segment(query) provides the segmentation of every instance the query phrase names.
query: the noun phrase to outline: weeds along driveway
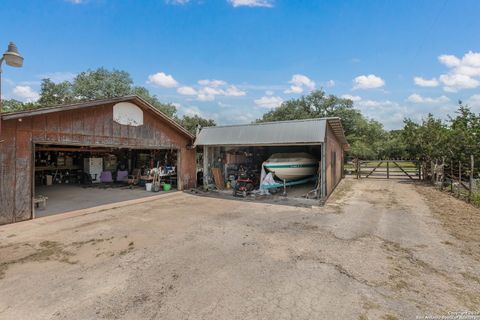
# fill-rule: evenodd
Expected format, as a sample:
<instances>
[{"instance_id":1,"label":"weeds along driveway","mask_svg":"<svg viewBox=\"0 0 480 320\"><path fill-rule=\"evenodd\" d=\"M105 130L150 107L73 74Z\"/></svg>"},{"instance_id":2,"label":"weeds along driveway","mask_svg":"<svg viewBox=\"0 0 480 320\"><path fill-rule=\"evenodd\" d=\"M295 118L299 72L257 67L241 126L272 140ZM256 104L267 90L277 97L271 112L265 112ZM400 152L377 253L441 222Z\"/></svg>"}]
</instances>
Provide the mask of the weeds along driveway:
<instances>
[{"instance_id":1,"label":"weeds along driveway","mask_svg":"<svg viewBox=\"0 0 480 320\"><path fill-rule=\"evenodd\" d=\"M480 227L478 210L427 187L391 181L345 179L325 208L310 209L199 197L186 194L176 194L154 201L77 217L70 217L49 223L39 220L0 227L0 319L314 319L401 319L424 315L444 315L451 311L476 310L480 304L480 250L477 239Z\"/></svg>"}]
</instances>

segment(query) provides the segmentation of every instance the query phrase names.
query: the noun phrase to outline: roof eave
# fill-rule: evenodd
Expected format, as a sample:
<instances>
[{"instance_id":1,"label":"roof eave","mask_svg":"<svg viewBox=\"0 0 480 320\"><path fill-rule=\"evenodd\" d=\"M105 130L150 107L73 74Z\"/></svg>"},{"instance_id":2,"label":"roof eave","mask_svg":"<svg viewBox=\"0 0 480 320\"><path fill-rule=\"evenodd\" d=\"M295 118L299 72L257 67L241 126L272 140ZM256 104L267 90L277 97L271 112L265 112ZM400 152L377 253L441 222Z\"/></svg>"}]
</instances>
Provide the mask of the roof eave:
<instances>
[{"instance_id":1,"label":"roof eave","mask_svg":"<svg viewBox=\"0 0 480 320\"><path fill-rule=\"evenodd\" d=\"M69 111L84 108L97 106L114 103L133 101L142 106L143 108L151 111L166 121L182 133L192 140L196 137L171 118L159 110L142 98L136 95L129 95L127 96L83 102L73 104L61 105L30 110L26 110L1 114L1 120L8 120L17 119L47 114L58 112Z\"/></svg>"}]
</instances>

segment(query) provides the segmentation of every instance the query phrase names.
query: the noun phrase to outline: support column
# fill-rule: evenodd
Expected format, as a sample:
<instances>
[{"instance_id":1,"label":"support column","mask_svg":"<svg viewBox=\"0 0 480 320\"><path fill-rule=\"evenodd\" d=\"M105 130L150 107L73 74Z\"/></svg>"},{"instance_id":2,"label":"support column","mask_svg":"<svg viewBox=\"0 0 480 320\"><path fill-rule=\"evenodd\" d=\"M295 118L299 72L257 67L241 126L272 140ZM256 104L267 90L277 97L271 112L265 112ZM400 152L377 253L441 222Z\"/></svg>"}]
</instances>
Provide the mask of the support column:
<instances>
[{"instance_id":1,"label":"support column","mask_svg":"<svg viewBox=\"0 0 480 320\"><path fill-rule=\"evenodd\" d=\"M322 143L321 152L321 167L322 165L321 172L321 197L323 201L325 200L327 196L326 183L326 148L325 143Z\"/></svg>"},{"instance_id":2,"label":"support column","mask_svg":"<svg viewBox=\"0 0 480 320\"><path fill-rule=\"evenodd\" d=\"M210 148L207 146L203 146L203 188L205 192L208 188L208 179L209 175L208 164L209 160Z\"/></svg>"}]
</instances>

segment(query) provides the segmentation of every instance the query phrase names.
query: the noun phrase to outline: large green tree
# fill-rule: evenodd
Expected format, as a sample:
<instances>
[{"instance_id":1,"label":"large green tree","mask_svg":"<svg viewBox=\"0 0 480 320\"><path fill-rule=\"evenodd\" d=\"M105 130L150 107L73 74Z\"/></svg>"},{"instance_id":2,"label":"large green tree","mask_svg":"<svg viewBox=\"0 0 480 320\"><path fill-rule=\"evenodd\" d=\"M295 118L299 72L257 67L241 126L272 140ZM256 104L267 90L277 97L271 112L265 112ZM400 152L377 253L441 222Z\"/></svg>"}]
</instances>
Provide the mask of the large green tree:
<instances>
[{"instance_id":1,"label":"large green tree","mask_svg":"<svg viewBox=\"0 0 480 320\"><path fill-rule=\"evenodd\" d=\"M78 100L75 96L73 92L73 85L69 81L65 81L58 83L53 82L49 79L43 79L41 85L40 97L38 101L38 106L49 106L65 104L71 103Z\"/></svg>"},{"instance_id":2,"label":"large green tree","mask_svg":"<svg viewBox=\"0 0 480 320\"><path fill-rule=\"evenodd\" d=\"M384 144L388 136L381 123L364 117L361 112L353 107L353 101L326 94L323 90L316 90L305 96L283 102L280 106L264 114L257 122L276 121L302 119L326 117L340 117L348 141L350 145L349 156L364 158L376 158L385 154L382 152Z\"/></svg>"},{"instance_id":3,"label":"large green tree","mask_svg":"<svg viewBox=\"0 0 480 320\"><path fill-rule=\"evenodd\" d=\"M197 134L196 133L197 126L203 127L216 126L216 124L214 120L210 119L206 119L201 117L197 115L191 116L184 115L182 118L178 118L177 121L180 124L190 132L193 134Z\"/></svg>"},{"instance_id":4,"label":"large green tree","mask_svg":"<svg viewBox=\"0 0 480 320\"><path fill-rule=\"evenodd\" d=\"M34 109L38 107L39 106L35 103L29 102L22 102L15 99L8 99L2 101L2 111L5 112L10 112L26 110L30 109Z\"/></svg>"},{"instance_id":5,"label":"large green tree","mask_svg":"<svg viewBox=\"0 0 480 320\"><path fill-rule=\"evenodd\" d=\"M14 99L4 101L4 111L15 111L53 106L85 101L117 97L136 94L167 115L188 126L188 130L192 130L193 123L212 125L216 125L213 121L208 119L204 119L198 116L179 118L176 115L176 107L170 103L162 103L156 95L152 95L145 87L134 85L129 72L118 70L110 70L103 68L99 68L94 70L88 70L80 73L71 81L65 81L56 83L49 79L43 79L41 84L39 101L32 103L23 103Z\"/></svg>"}]
</instances>

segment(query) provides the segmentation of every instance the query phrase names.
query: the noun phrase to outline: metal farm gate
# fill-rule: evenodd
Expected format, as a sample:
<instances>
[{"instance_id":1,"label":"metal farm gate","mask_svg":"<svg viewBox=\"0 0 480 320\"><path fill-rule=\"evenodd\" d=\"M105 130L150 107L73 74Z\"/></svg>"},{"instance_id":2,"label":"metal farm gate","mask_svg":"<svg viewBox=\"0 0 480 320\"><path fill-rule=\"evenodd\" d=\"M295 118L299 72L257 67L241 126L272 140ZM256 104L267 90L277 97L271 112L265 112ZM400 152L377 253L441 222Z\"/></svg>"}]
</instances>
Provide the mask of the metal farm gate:
<instances>
[{"instance_id":1,"label":"metal farm gate","mask_svg":"<svg viewBox=\"0 0 480 320\"><path fill-rule=\"evenodd\" d=\"M418 161L410 160L371 160L367 161L357 160L353 161L354 169L357 178L372 178L395 179L403 179L420 180L421 174L420 165Z\"/></svg>"}]
</instances>

